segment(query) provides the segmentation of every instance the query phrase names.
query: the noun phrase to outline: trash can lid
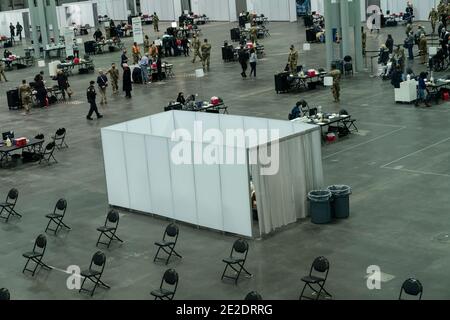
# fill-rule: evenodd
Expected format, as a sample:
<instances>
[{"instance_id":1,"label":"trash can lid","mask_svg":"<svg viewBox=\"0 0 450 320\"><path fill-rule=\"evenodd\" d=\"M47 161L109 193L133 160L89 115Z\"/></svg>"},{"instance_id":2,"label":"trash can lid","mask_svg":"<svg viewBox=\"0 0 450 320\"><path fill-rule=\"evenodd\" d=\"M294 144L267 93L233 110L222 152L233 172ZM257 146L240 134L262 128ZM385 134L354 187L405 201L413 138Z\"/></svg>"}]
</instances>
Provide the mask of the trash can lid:
<instances>
[{"instance_id":1,"label":"trash can lid","mask_svg":"<svg viewBox=\"0 0 450 320\"><path fill-rule=\"evenodd\" d=\"M347 195L351 194L351 187L344 185L332 185L334 186L330 186L326 189L328 190L334 195Z\"/></svg>"}]
</instances>

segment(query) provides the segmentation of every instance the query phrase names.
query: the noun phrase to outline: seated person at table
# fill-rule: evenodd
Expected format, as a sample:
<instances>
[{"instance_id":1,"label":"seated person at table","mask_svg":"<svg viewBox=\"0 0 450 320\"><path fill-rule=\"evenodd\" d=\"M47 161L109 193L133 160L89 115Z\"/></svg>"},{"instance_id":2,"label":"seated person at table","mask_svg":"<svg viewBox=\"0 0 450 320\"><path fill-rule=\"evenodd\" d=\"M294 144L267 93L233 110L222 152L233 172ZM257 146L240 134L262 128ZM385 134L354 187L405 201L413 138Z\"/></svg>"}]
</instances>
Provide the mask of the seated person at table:
<instances>
[{"instance_id":1,"label":"seated person at table","mask_svg":"<svg viewBox=\"0 0 450 320\"><path fill-rule=\"evenodd\" d=\"M182 93L181 91L178 95L176 102L177 100L177 102L183 104L181 105L185 105L186 101L184 95L183 91Z\"/></svg>"},{"instance_id":2,"label":"seated person at table","mask_svg":"<svg viewBox=\"0 0 450 320\"><path fill-rule=\"evenodd\" d=\"M325 41L325 32L322 27L318 24L317 23L314 27L314 29L316 36L316 40L319 42L324 43Z\"/></svg>"},{"instance_id":3,"label":"seated person at table","mask_svg":"<svg viewBox=\"0 0 450 320\"><path fill-rule=\"evenodd\" d=\"M4 54L4 58L7 59L12 55L12 52L7 49L5 49Z\"/></svg>"},{"instance_id":4,"label":"seated person at table","mask_svg":"<svg viewBox=\"0 0 450 320\"><path fill-rule=\"evenodd\" d=\"M93 36L96 42L102 41L104 38L102 33L100 29L97 29Z\"/></svg>"},{"instance_id":5,"label":"seated person at table","mask_svg":"<svg viewBox=\"0 0 450 320\"><path fill-rule=\"evenodd\" d=\"M303 109L307 108L308 106L307 102L305 100L301 100L297 102L295 107L294 107L289 115L288 119L291 120L297 119L298 118L304 116L303 111Z\"/></svg>"},{"instance_id":6,"label":"seated person at table","mask_svg":"<svg viewBox=\"0 0 450 320\"><path fill-rule=\"evenodd\" d=\"M123 37L124 35L124 31L123 33L122 27L119 23L116 27L116 33L118 37Z\"/></svg>"}]
</instances>

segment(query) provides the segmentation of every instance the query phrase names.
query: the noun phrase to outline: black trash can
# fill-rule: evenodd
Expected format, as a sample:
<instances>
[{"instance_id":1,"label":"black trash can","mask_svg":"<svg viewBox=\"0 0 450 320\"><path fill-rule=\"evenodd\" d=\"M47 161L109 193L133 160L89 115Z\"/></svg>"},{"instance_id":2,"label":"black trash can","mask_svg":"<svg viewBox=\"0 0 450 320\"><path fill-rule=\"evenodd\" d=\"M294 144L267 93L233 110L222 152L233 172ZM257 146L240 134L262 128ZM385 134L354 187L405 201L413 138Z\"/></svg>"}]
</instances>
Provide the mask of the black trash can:
<instances>
[{"instance_id":1,"label":"black trash can","mask_svg":"<svg viewBox=\"0 0 450 320\"><path fill-rule=\"evenodd\" d=\"M318 191L311 191L308 195L308 199L310 203L310 214L312 223L317 224L326 224L332 222L331 205L332 192L325 190Z\"/></svg>"},{"instance_id":2,"label":"black trash can","mask_svg":"<svg viewBox=\"0 0 450 320\"><path fill-rule=\"evenodd\" d=\"M332 216L338 219L345 219L349 217L350 213L349 197L351 193L351 187L344 185L336 185L328 187L328 189L332 195L332 199L331 206Z\"/></svg>"}]
</instances>

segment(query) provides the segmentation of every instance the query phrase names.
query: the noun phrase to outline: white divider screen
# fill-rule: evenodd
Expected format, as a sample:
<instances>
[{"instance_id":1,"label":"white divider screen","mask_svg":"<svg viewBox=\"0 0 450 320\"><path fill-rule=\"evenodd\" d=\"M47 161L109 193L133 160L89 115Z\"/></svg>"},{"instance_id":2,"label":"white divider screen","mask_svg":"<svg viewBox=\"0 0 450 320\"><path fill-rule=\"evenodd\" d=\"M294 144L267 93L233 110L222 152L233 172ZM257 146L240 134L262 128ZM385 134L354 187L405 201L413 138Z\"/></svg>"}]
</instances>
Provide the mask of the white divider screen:
<instances>
[{"instance_id":1,"label":"white divider screen","mask_svg":"<svg viewBox=\"0 0 450 320\"><path fill-rule=\"evenodd\" d=\"M178 21L178 18L181 13L181 0L141 0L141 13L146 14L152 15L155 11L156 12L160 20L171 21ZM176 1L180 3L175 4Z\"/></svg>"},{"instance_id":2,"label":"white divider screen","mask_svg":"<svg viewBox=\"0 0 450 320\"><path fill-rule=\"evenodd\" d=\"M64 27L70 27L74 25L86 25L95 26L95 22L98 17L94 17L93 5L92 2L79 2L75 3L71 3L56 7L58 23L61 30Z\"/></svg>"},{"instance_id":3,"label":"white divider screen","mask_svg":"<svg viewBox=\"0 0 450 320\"><path fill-rule=\"evenodd\" d=\"M295 0L279 0L275 1L271 0L247 0L247 8L249 12L255 12L258 14L263 14L271 20L278 21L296 21L291 19L291 17L296 17L296 6L294 7L291 2L295 2Z\"/></svg>"},{"instance_id":4,"label":"white divider screen","mask_svg":"<svg viewBox=\"0 0 450 320\"><path fill-rule=\"evenodd\" d=\"M127 0L96 0L97 6L97 10L99 15L103 16L107 15L109 17L114 20L122 20L126 21L127 19L127 10L128 12L127 4Z\"/></svg>"},{"instance_id":5,"label":"white divider screen","mask_svg":"<svg viewBox=\"0 0 450 320\"><path fill-rule=\"evenodd\" d=\"M202 14L200 15L206 14L211 20L218 21L230 21L230 5L228 0L191 0L191 7L192 11L196 14ZM233 1L234 7L235 9L235 1ZM236 16L235 12L234 13Z\"/></svg>"},{"instance_id":6,"label":"white divider screen","mask_svg":"<svg viewBox=\"0 0 450 320\"><path fill-rule=\"evenodd\" d=\"M0 35L10 37L10 30L9 28L11 22L15 27L18 21L22 26L24 26L23 19L23 12L30 12L28 11L30 10L26 9L24 10L20 10L8 11L0 12ZM24 31L22 31L22 35L24 38Z\"/></svg>"},{"instance_id":7,"label":"white divider screen","mask_svg":"<svg viewBox=\"0 0 450 320\"><path fill-rule=\"evenodd\" d=\"M414 10L415 20L427 21L430 12L433 7L437 8L439 1L437 0L381 0L380 5L384 13L385 13L389 10L392 14L396 13L397 14L401 12L404 13L408 2L410 1L412 3Z\"/></svg>"},{"instance_id":8,"label":"white divider screen","mask_svg":"<svg viewBox=\"0 0 450 320\"><path fill-rule=\"evenodd\" d=\"M123 123L102 129L102 139L109 204L143 212L151 213L196 225L249 237L253 237L251 214L249 168L248 148L266 142L269 137L261 136L259 130L278 129L283 140L293 136L292 140L303 138L302 131L311 142L311 132L318 129L313 126L268 119L177 111L172 111ZM320 138L308 144L309 149L302 155L309 162L320 158ZM308 163L308 168L314 167L320 183L322 177L320 160L317 164ZM243 137L251 130L259 135L256 139L243 139L238 143L237 135ZM180 129L185 133L180 140L172 140L173 131ZM282 203L282 198L275 198L274 203ZM269 212L276 215L274 206ZM306 196L302 190L301 200ZM299 208L299 212L304 212L305 208ZM314 152L315 158L308 155ZM316 142L316 147L309 146ZM296 201L302 206L304 202ZM180 163L180 159L187 160ZM308 180L316 178L311 176Z\"/></svg>"}]
</instances>

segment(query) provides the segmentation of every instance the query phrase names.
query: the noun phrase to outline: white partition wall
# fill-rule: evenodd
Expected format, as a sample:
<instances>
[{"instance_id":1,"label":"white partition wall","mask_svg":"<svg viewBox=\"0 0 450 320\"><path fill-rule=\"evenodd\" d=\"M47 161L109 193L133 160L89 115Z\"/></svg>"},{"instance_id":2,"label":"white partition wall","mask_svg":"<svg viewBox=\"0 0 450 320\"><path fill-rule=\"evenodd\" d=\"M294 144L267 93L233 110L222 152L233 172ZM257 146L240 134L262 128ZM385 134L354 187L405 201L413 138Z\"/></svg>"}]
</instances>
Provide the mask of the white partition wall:
<instances>
[{"instance_id":1,"label":"white partition wall","mask_svg":"<svg viewBox=\"0 0 450 320\"><path fill-rule=\"evenodd\" d=\"M383 11L385 14L388 10L392 13L396 13L405 12L406 7L408 2L412 3L414 10L415 20L427 21L430 12L433 7L437 8L440 1L438 0L381 0L380 4Z\"/></svg>"},{"instance_id":2,"label":"white partition wall","mask_svg":"<svg viewBox=\"0 0 450 320\"><path fill-rule=\"evenodd\" d=\"M178 18L181 14L181 0L141 0L141 10L142 14L147 14L152 15L155 11L160 19L160 20L169 21L178 21Z\"/></svg>"},{"instance_id":3,"label":"white partition wall","mask_svg":"<svg viewBox=\"0 0 450 320\"><path fill-rule=\"evenodd\" d=\"M305 198L308 191L322 185L322 173L320 139L316 139L320 134L317 126L268 119L177 111L172 111L127 122L102 129L102 138L109 205L155 214L191 224L249 237L255 236L252 227L250 192L250 170L261 173L264 169L263 161L253 162L250 150L254 148L267 148L266 143L273 143L278 135L244 139L237 143L230 131L243 133L277 130L282 139L281 145L286 146L280 155L284 167L267 179L277 182L263 184L273 189L270 196L260 199L261 207L260 232L264 234L271 232L280 226L292 223L305 216L306 208ZM261 188L264 178L254 177L257 194L264 195L268 191ZM275 207L285 200L290 204L285 206L286 212L278 212ZM288 190L284 195L276 191L278 181L284 181L282 190ZM223 138L217 139L217 133ZM173 136L176 129L178 135Z\"/></svg>"},{"instance_id":4,"label":"white partition wall","mask_svg":"<svg viewBox=\"0 0 450 320\"><path fill-rule=\"evenodd\" d=\"M95 0L97 7L98 15L104 16L106 15L114 20L122 20L126 21L128 16L128 9L126 0Z\"/></svg>"},{"instance_id":5,"label":"white partition wall","mask_svg":"<svg viewBox=\"0 0 450 320\"><path fill-rule=\"evenodd\" d=\"M248 11L253 12L253 11L259 14L263 14L271 20L276 21L297 21L296 4L296 0L275 0L277 1L269 0L247 0L247 7Z\"/></svg>"},{"instance_id":6,"label":"white partition wall","mask_svg":"<svg viewBox=\"0 0 450 320\"><path fill-rule=\"evenodd\" d=\"M21 9L23 10L6 11L0 12L0 35L9 37L10 35L10 31L9 27L11 22L15 27L18 21L22 26L24 25L23 20L23 12L29 12L29 10L27 9ZM24 32L22 32L22 37L24 34Z\"/></svg>"},{"instance_id":7,"label":"white partition wall","mask_svg":"<svg viewBox=\"0 0 450 320\"><path fill-rule=\"evenodd\" d=\"M65 4L61 6L56 7L58 23L61 30L62 29L68 26L72 26L73 22L77 25L86 25L95 26L95 24L97 17L94 17L93 4L92 2L77 2L75 3L71 3Z\"/></svg>"}]
</instances>

